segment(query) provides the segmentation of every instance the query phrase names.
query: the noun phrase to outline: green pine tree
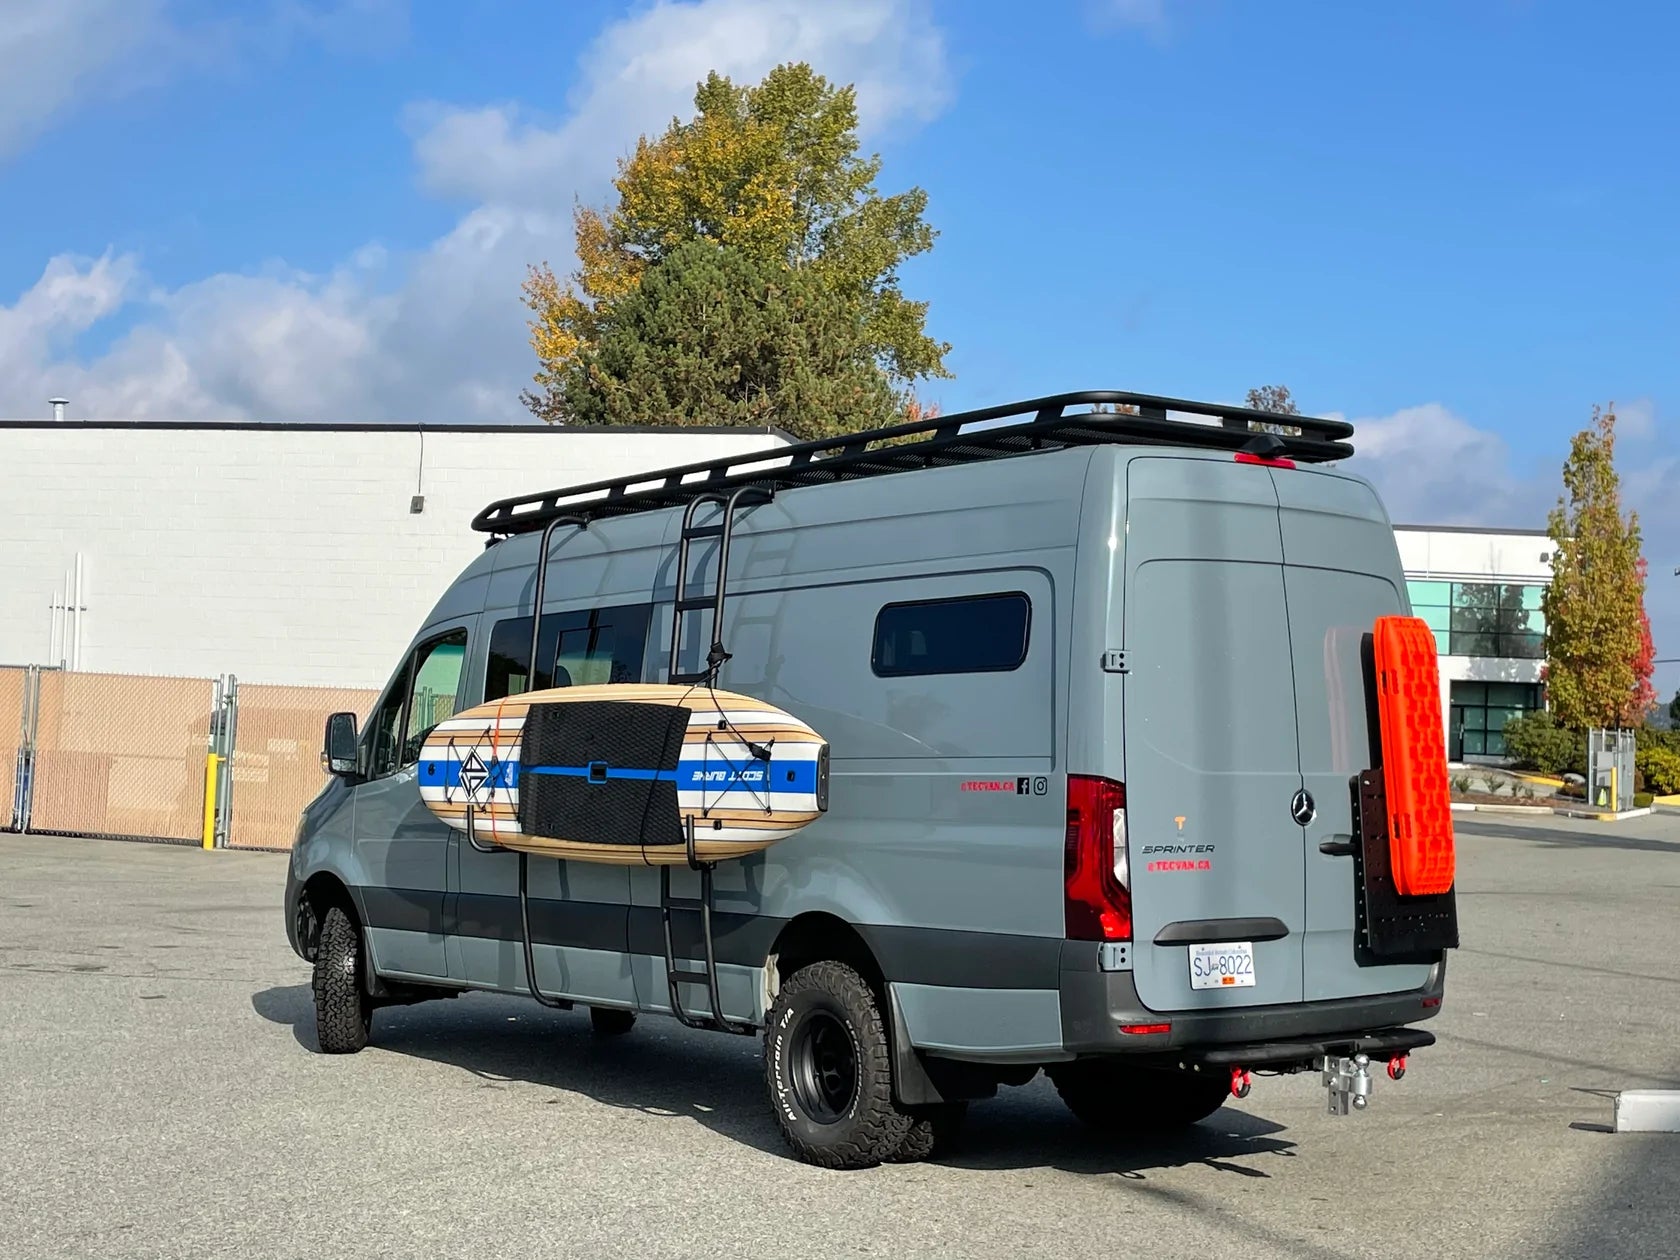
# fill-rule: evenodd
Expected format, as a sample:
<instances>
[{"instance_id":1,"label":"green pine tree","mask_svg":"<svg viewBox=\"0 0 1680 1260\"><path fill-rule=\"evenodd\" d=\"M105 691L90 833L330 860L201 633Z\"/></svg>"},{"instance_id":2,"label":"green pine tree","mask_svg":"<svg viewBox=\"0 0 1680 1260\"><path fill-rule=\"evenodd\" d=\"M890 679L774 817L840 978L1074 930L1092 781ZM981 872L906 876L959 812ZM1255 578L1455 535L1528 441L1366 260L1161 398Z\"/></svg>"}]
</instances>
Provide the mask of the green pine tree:
<instances>
[{"instance_id":1,"label":"green pine tree","mask_svg":"<svg viewBox=\"0 0 1680 1260\"><path fill-rule=\"evenodd\" d=\"M1574 729L1637 724L1640 690L1637 664L1642 642L1643 587L1637 514L1623 515L1619 500L1619 478L1614 465L1615 412L1594 407L1593 424L1575 436L1562 472L1565 492L1548 518L1553 545L1553 579L1544 596L1548 650L1545 677L1549 705L1560 725Z\"/></svg>"}]
</instances>

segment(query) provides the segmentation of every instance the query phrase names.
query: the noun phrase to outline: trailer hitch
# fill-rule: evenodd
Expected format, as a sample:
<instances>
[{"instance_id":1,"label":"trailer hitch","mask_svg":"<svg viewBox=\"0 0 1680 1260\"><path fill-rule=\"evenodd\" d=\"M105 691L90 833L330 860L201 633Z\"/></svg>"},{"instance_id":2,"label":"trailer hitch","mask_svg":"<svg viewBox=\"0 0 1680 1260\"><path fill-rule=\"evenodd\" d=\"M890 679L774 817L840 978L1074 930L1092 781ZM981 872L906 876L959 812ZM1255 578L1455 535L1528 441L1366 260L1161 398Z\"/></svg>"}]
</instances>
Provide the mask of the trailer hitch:
<instances>
[{"instance_id":1,"label":"trailer hitch","mask_svg":"<svg viewBox=\"0 0 1680 1260\"><path fill-rule=\"evenodd\" d=\"M1326 1055L1320 1062L1322 1083L1327 1091L1328 1112L1332 1115L1344 1116L1349 1114L1350 1104L1355 1111L1366 1109L1373 1084L1369 1069L1370 1060L1368 1055L1359 1053L1350 1057Z\"/></svg>"}]
</instances>

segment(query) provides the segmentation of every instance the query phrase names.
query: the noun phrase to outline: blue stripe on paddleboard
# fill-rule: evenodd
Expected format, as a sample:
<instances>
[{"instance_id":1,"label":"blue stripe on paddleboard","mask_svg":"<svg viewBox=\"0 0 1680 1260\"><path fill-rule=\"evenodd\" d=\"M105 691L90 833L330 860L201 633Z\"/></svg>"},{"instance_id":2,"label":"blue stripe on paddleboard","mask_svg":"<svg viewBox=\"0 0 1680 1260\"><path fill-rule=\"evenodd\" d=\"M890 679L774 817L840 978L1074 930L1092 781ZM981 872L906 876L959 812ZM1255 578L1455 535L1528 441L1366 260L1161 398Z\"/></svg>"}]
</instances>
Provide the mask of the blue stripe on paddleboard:
<instances>
[{"instance_id":1,"label":"blue stripe on paddleboard","mask_svg":"<svg viewBox=\"0 0 1680 1260\"><path fill-rule=\"evenodd\" d=\"M717 792L814 794L817 789L817 765L814 760L780 761L773 757L770 762L741 765L720 764L719 759L682 761L679 765L678 790L710 793Z\"/></svg>"},{"instance_id":2,"label":"blue stripe on paddleboard","mask_svg":"<svg viewBox=\"0 0 1680 1260\"><path fill-rule=\"evenodd\" d=\"M817 769L815 760L783 761L738 765L698 759L683 761L675 772L644 768L606 767L606 781L674 781L680 790L713 793L780 793L813 794L817 788ZM451 788L461 787L461 763L454 757L443 759L422 759L417 767L420 786ZM516 786L514 775L522 763L484 760L490 788L510 789ZM524 773L589 778L589 766L543 766L524 764Z\"/></svg>"},{"instance_id":3,"label":"blue stripe on paddleboard","mask_svg":"<svg viewBox=\"0 0 1680 1260\"><path fill-rule=\"evenodd\" d=\"M460 786L461 763L457 758L442 759L422 759L417 766L418 782L423 787L439 787L454 788ZM518 762L499 762L484 758L484 767L488 774L490 787L508 789L514 786L513 776L518 766Z\"/></svg>"}]
</instances>

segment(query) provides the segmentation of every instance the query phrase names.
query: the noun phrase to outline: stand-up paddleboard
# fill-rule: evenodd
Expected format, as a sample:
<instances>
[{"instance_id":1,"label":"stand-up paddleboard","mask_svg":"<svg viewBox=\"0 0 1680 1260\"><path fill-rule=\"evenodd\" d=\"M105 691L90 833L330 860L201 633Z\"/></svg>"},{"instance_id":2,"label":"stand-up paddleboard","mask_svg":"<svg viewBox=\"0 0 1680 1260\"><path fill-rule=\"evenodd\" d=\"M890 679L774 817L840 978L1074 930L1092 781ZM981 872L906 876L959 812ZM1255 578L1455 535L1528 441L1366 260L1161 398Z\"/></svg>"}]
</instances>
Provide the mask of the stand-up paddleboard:
<instances>
[{"instance_id":1,"label":"stand-up paddleboard","mask_svg":"<svg viewBox=\"0 0 1680 1260\"><path fill-rule=\"evenodd\" d=\"M438 724L424 739L416 771L423 801L431 811L459 832L467 833L469 805L476 842L546 856L622 865L667 865L688 861L688 820L692 817L695 858L709 862L757 852L812 822L827 808L828 747L808 725L775 706L749 697L696 685L606 684L545 689L471 707Z\"/></svg>"}]
</instances>

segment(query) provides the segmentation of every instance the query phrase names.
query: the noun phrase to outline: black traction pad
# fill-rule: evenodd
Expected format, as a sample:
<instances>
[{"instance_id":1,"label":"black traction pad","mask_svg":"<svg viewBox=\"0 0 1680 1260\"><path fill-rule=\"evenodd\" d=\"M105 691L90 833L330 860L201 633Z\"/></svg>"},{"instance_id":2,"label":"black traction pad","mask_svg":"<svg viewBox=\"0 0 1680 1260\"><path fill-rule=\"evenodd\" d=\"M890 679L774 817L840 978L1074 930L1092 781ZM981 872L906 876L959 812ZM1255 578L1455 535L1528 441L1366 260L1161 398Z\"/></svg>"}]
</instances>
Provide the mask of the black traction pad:
<instances>
[{"instance_id":1,"label":"black traction pad","mask_svg":"<svg viewBox=\"0 0 1680 1260\"><path fill-rule=\"evenodd\" d=\"M1434 895L1401 896L1395 887L1391 866L1383 772L1380 768L1362 772L1353 782L1354 816L1358 833L1355 843L1356 924L1358 932L1359 965L1434 962L1444 950L1459 947L1459 933L1455 887Z\"/></svg>"},{"instance_id":2,"label":"black traction pad","mask_svg":"<svg viewBox=\"0 0 1680 1260\"><path fill-rule=\"evenodd\" d=\"M534 703L527 712L521 738L518 822L525 835L585 843L632 846L671 846L685 843L675 780L690 714L686 707L665 704L605 701Z\"/></svg>"}]
</instances>

